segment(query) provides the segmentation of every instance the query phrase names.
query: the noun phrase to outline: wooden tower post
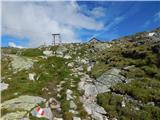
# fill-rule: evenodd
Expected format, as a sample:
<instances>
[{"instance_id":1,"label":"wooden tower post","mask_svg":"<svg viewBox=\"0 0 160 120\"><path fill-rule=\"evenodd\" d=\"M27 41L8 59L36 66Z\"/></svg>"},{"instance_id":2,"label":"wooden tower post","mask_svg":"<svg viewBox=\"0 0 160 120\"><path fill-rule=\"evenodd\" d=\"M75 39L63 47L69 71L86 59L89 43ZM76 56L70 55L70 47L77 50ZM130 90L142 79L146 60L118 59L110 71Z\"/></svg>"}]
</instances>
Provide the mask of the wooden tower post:
<instances>
[{"instance_id":1,"label":"wooden tower post","mask_svg":"<svg viewBox=\"0 0 160 120\"><path fill-rule=\"evenodd\" d=\"M62 43L60 34L52 34L53 38L53 40L52 45L56 45L56 37L57 39L57 43L60 45Z\"/></svg>"}]
</instances>

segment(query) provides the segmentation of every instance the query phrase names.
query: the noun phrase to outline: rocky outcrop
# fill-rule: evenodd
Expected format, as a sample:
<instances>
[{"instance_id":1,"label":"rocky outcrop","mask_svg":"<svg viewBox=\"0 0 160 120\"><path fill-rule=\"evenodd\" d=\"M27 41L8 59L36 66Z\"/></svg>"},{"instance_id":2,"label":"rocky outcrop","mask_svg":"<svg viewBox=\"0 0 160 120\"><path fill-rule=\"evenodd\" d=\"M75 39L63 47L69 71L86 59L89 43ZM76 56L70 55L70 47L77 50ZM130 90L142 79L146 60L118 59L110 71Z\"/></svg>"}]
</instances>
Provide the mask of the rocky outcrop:
<instances>
[{"instance_id":1,"label":"rocky outcrop","mask_svg":"<svg viewBox=\"0 0 160 120\"><path fill-rule=\"evenodd\" d=\"M99 106L96 102L96 96L100 93L102 93L110 91L110 87L113 85L114 85L119 82L126 82L127 80L126 78L121 75L120 74L121 70L116 68L114 68L107 71L99 77L100 78L94 79L90 78L87 74L83 73L81 73L82 77L81 76L81 81L79 83L79 90L84 93L82 97L81 98L81 102L82 102L85 109L88 114L92 116L91 117L97 120L106 120L108 119L106 115L107 114L103 107Z\"/></svg>"},{"instance_id":2,"label":"rocky outcrop","mask_svg":"<svg viewBox=\"0 0 160 120\"><path fill-rule=\"evenodd\" d=\"M1 117L0 120L22 120L20 119L25 120L30 120L28 118L24 119L22 119L26 113L27 112L21 111L16 111L18 112L14 112L8 113Z\"/></svg>"},{"instance_id":3,"label":"rocky outcrop","mask_svg":"<svg viewBox=\"0 0 160 120\"><path fill-rule=\"evenodd\" d=\"M12 110L10 111L18 109L22 110L26 111L24 110L28 111L31 110L34 106L38 104L38 103L45 102L46 100L42 98L37 96L33 96L23 95L24 96L20 96L20 97L9 100L2 103L2 109Z\"/></svg>"},{"instance_id":4,"label":"rocky outcrop","mask_svg":"<svg viewBox=\"0 0 160 120\"><path fill-rule=\"evenodd\" d=\"M5 114L7 115L2 116L2 120L11 120L12 117L12 120L18 120L26 116L24 115L27 115L28 111L32 110L36 105L46 101L46 100L42 98L37 96L33 96L23 95L24 96L20 96L17 98L13 98L15 99L8 100L2 103L1 109L3 110L4 109L8 111L10 111L10 113ZM14 111L16 112L11 112Z\"/></svg>"},{"instance_id":5,"label":"rocky outcrop","mask_svg":"<svg viewBox=\"0 0 160 120\"><path fill-rule=\"evenodd\" d=\"M127 79L118 73L122 72L120 71L122 70L115 68L113 68L107 71L98 78L97 79L93 81L96 87L98 93L101 93L110 91L110 87L120 82L127 82Z\"/></svg>"},{"instance_id":6,"label":"rocky outcrop","mask_svg":"<svg viewBox=\"0 0 160 120\"><path fill-rule=\"evenodd\" d=\"M27 70L33 66L33 60L32 60L28 58L21 57L16 55L8 55L13 59L11 63L11 64L14 71L19 71L24 69Z\"/></svg>"}]
</instances>

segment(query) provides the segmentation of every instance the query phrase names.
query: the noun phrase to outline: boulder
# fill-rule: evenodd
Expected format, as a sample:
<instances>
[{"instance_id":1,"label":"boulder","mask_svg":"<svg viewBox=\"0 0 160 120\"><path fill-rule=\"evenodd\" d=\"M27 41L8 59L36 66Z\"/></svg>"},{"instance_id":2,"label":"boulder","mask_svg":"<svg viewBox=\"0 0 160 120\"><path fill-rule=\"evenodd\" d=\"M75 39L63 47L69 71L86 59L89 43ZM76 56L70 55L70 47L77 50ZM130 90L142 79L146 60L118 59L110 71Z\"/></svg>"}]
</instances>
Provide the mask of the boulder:
<instances>
[{"instance_id":1,"label":"boulder","mask_svg":"<svg viewBox=\"0 0 160 120\"><path fill-rule=\"evenodd\" d=\"M25 69L26 70L30 69L33 65L33 60L32 60L28 58L21 57L16 55L8 55L13 59L11 63L11 64L14 71L14 72L19 71Z\"/></svg>"},{"instance_id":2,"label":"boulder","mask_svg":"<svg viewBox=\"0 0 160 120\"><path fill-rule=\"evenodd\" d=\"M18 112L14 112L8 113L1 117L0 120L30 120L28 119L23 119L24 115L28 112L24 111L16 111Z\"/></svg>"},{"instance_id":3,"label":"boulder","mask_svg":"<svg viewBox=\"0 0 160 120\"><path fill-rule=\"evenodd\" d=\"M120 72L120 70L115 68L111 68L113 69L107 71L100 76L100 77L95 80L94 79L94 83L98 92L98 93L102 93L110 91L110 87L113 85L117 84L118 82L122 82L127 81L125 77L119 74Z\"/></svg>"},{"instance_id":4,"label":"boulder","mask_svg":"<svg viewBox=\"0 0 160 120\"><path fill-rule=\"evenodd\" d=\"M38 104L38 103L45 102L46 100L42 98L37 96L33 96L23 95L24 96L20 96L16 98L9 100L6 101L2 103L2 109L6 109L10 111L16 110L16 109L20 110L19 109L21 110L28 111L30 110Z\"/></svg>"},{"instance_id":5,"label":"boulder","mask_svg":"<svg viewBox=\"0 0 160 120\"><path fill-rule=\"evenodd\" d=\"M38 116L39 113L37 112L37 108L33 109L31 112L32 116L38 117L41 118L39 117L46 118L49 120L53 120L53 114L50 108L41 108L44 112L45 113L41 116Z\"/></svg>"}]
</instances>

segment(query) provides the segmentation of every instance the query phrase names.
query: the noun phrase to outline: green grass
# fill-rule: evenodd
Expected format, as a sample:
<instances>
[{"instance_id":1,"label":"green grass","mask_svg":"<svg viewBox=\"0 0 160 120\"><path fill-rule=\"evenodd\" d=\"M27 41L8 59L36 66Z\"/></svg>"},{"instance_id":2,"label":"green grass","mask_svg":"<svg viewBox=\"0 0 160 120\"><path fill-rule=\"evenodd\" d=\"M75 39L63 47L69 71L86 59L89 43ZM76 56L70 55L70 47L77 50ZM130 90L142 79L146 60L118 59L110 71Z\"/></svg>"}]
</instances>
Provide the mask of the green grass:
<instances>
[{"instance_id":1,"label":"green grass","mask_svg":"<svg viewBox=\"0 0 160 120\"><path fill-rule=\"evenodd\" d=\"M29 70L24 70L20 71L15 74L11 74L11 70L8 74L11 76L11 80L6 79L5 82L9 84L9 88L6 90L2 92L2 101L13 98L18 96L14 96L13 93L18 92L18 95L28 94L31 95L36 95L43 96L41 89L48 86L48 83L51 83L53 87L66 77L70 72L69 73L69 69L66 68L64 63L65 61L64 59L55 57L51 57L47 59L39 59L39 61L35 63L33 68ZM39 79L35 81L30 81L28 78L28 74L35 72L38 77L39 75ZM2 72L8 71L10 70L6 69ZM53 69L52 65L53 63L54 67ZM5 67L4 65L3 69ZM2 75L3 77L3 72Z\"/></svg>"},{"instance_id":2,"label":"green grass","mask_svg":"<svg viewBox=\"0 0 160 120\"><path fill-rule=\"evenodd\" d=\"M102 93L97 96L98 102L98 104L102 106L107 112L110 118L117 118L119 120L159 120L160 118L160 108L156 106L147 105L141 106L141 107L131 101L125 101L126 106L125 107L121 107L121 103L123 99L123 97L121 96L110 93ZM140 110L136 110L136 107L140 108L138 109Z\"/></svg>"},{"instance_id":3,"label":"green grass","mask_svg":"<svg viewBox=\"0 0 160 120\"><path fill-rule=\"evenodd\" d=\"M25 56L30 57L42 56L43 54L43 50L37 49L39 48L32 48L34 49L29 48L31 49L26 49L23 51L22 51L21 55Z\"/></svg>"},{"instance_id":4,"label":"green grass","mask_svg":"<svg viewBox=\"0 0 160 120\"><path fill-rule=\"evenodd\" d=\"M137 80L131 81L131 82L127 84L119 83L111 88L112 90L113 91L117 93L123 94L127 94L138 100L143 102L144 103L150 102L152 101L158 103L156 102L160 101L160 81L153 79L140 79L142 80Z\"/></svg>"}]
</instances>

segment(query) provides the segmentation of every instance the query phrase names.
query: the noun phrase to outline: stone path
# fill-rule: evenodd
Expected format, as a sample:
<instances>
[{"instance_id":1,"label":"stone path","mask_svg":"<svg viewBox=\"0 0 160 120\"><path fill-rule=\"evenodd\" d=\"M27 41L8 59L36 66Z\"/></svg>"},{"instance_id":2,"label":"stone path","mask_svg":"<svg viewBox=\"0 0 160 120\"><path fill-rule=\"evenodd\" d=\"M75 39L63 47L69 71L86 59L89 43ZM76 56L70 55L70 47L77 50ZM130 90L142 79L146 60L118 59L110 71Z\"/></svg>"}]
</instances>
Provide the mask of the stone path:
<instances>
[{"instance_id":1,"label":"stone path","mask_svg":"<svg viewBox=\"0 0 160 120\"><path fill-rule=\"evenodd\" d=\"M81 120L81 118L79 117L75 117L79 115L79 113L77 109L78 107L77 108L78 105L76 103L77 96L75 96L73 95L73 91L70 89L71 88L75 87L75 82L72 78L70 81L67 77L65 81L61 81L57 86L57 90L58 92L57 97L61 98L62 97L61 94L61 90L65 89L62 87L62 85L68 83L66 82L70 82L70 86L71 87L66 90L66 101L69 101L69 111L67 112L71 112L73 115L73 120Z\"/></svg>"},{"instance_id":2,"label":"stone path","mask_svg":"<svg viewBox=\"0 0 160 120\"><path fill-rule=\"evenodd\" d=\"M100 106L97 104L97 100L96 98L99 93L102 93L110 91L110 87L115 84L119 82L126 82L127 80L127 79L120 75L120 70L116 68L113 68L109 70L103 74L97 79L90 78L90 76L84 72L83 73L83 69L82 65L85 64L90 67L88 62L82 64L74 63L74 64L71 61L68 65L71 69L73 73L74 76L78 76L80 77L80 81L78 84L78 90L83 94L80 98L80 99L83 104L83 106L85 110L91 118L91 119L100 120L108 120L108 118L106 115L107 113L104 108ZM91 69L93 66L92 64ZM84 60L87 61L89 60ZM76 66L74 65L75 64L76 64Z\"/></svg>"}]
</instances>

